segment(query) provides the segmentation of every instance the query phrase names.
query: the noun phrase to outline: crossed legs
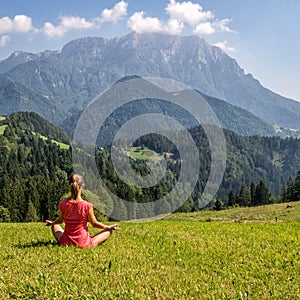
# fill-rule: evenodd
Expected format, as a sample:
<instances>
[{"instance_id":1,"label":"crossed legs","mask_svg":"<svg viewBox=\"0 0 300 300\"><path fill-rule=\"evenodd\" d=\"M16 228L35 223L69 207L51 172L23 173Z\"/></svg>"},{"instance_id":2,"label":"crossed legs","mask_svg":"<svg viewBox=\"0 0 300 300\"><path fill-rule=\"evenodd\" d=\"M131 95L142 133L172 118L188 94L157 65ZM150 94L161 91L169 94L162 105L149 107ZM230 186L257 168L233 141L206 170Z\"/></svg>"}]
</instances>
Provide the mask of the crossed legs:
<instances>
[{"instance_id":1,"label":"crossed legs","mask_svg":"<svg viewBox=\"0 0 300 300\"><path fill-rule=\"evenodd\" d=\"M104 229L95 235L91 237L93 240L94 247L104 242L111 236L112 232L112 230L110 229ZM51 226L52 233L55 238L58 243L64 231L60 225L59 225L56 224Z\"/></svg>"},{"instance_id":2,"label":"crossed legs","mask_svg":"<svg viewBox=\"0 0 300 300\"><path fill-rule=\"evenodd\" d=\"M52 225L51 227L52 233L54 236L57 242L59 242L60 239L64 231L60 225L54 224L56 225Z\"/></svg>"},{"instance_id":3,"label":"crossed legs","mask_svg":"<svg viewBox=\"0 0 300 300\"><path fill-rule=\"evenodd\" d=\"M101 231L100 232L93 236L92 237L94 245L95 246L96 246L104 242L111 236L112 232L112 230L110 229L105 229Z\"/></svg>"}]
</instances>

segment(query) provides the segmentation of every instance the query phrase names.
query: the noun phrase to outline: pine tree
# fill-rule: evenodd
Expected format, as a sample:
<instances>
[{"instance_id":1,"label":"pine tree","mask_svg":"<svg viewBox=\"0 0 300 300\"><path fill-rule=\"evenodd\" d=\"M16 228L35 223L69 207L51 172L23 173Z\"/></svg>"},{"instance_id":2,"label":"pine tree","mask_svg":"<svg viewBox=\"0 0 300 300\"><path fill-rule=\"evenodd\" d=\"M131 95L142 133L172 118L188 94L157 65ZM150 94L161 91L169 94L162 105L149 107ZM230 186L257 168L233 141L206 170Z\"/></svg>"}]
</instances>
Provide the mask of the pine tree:
<instances>
[{"instance_id":1,"label":"pine tree","mask_svg":"<svg viewBox=\"0 0 300 300\"><path fill-rule=\"evenodd\" d=\"M286 202L293 201L294 199L294 185L292 177L289 177L287 185L286 198Z\"/></svg>"},{"instance_id":2,"label":"pine tree","mask_svg":"<svg viewBox=\"0 0 300 300\"><path fill-rule=\"evenodd\" d=\"M259 205L270 204L270 199L271 195L268 190L264 183L265 182L260 181L260 182L256 187L253 201L253 205Z\"/></svg>"},{"instance_id":3,"label":"pine tree","mask_svg":"<svg viewBox=\"0 0 300 300\"><path fill-rule=\"evenodd\" d=\"M251 200L251 205L252 205L254 200L256 187L254 183L252 182L250 186Z\"/></svg>"},{"instance_id":4,"label":"pine tree","mask_svg":"<svg viewBox=\"0 0 300 300\"><path fill-rule=\"evenodd\" d=\"M298 171L295 181L293 191L293 195L292 200L295 201L299 201L300 199L300 171Z\"/></svg>"},{"instance_id":5,"label":"pine tree","mask_svg":"<svg viewBox=\"0 0 300 300\"><path fill-rule=\"evenodd\" d=\"M280 202L284 202L283 203L288 201L287 198L287 186L285 185L283 185L281 189L280 200Z\"/></svg>"},{"instance_id":6,"label":"pine tree","mask_svg":"<svg viewBox=\"0 0 300 300\"><path fill-rule=\"evenodd\" d=\"M221 210L223 205L222 201L218 198L217 198L215 202L214 208L216 211L220 211Z\"/></svg>"},{"instance_id":7,"label":"pine tree","mask_svg":"<svg viewBox=\"0 0 300 300\"><path fill-rule=\"evenodd\" d=\"M25 219L25 222L37 222L39 221L39 217L38 216L35 208L32 202L30 201L29 200L28 209Z\"/></svg>"},{"instance_id":8,"label":"pine tree","mask_svg":"<svg viewBox=\"0 0 300 300\"><path fill-rule=\"evenodd\" d=\"M0 222L9 222L11 221L9 211L6 207L0 206Z\"/></svg>"},{"instance_id":9,"label":"pine tree","mask_svg":"<svg viewBox=\"0 0 300 300\"><path fill-rule=\"evenodd\" d=\"M251 196L250 189L247 185L243 184L241 187L238 199L238 204L241 206L250 206L251 204Z\"/></svg>"},{"instance_id":10,"label":"pine tree","mask_svg":"<svg viewBox=\"0 0 300 300\"><path fill-rule=\"evenodd\" d=\"M233 206L236 204L236 200L233 190L230 190L228 198L228 203L227 205L232 207Z\"/></svg>"}]
</instances>

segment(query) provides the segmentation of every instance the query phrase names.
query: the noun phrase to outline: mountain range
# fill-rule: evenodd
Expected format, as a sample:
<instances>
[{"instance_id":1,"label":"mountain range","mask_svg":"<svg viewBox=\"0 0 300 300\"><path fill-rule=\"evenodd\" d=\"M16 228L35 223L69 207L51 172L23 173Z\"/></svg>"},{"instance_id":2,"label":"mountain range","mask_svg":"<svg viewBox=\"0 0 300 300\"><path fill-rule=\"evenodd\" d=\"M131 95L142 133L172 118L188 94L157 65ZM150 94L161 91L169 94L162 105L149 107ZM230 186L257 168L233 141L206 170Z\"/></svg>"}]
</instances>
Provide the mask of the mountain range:
<instances>
[{"instance_id":1,"label":"mountain range","mask_svg":"<svg viewBox=\"0 0 300 300\"><path fill-rule=\"evenodd\" d=\"M280 128L282 135L293 133L297 135L300 130L300 102L285 98L265 88L250 74L246 74L236 61L219 48L210 45L198 37L194 36L181 37L158 34L141 34L131 33L122 37L107 39L100 37L89 37L77 39L67 44L59 51L45 51L37 54L18 51L0 62L0 116L23 110L34 111L55 124L68 129L69 121L74 119L97 95L114 84L123 77L135 75L143 77L160 77L172 79L182 82L201 93L212 107L224 128L228 128L242 135L273 135L277 134L273 126Z\"/></svg>"}]
</instances>

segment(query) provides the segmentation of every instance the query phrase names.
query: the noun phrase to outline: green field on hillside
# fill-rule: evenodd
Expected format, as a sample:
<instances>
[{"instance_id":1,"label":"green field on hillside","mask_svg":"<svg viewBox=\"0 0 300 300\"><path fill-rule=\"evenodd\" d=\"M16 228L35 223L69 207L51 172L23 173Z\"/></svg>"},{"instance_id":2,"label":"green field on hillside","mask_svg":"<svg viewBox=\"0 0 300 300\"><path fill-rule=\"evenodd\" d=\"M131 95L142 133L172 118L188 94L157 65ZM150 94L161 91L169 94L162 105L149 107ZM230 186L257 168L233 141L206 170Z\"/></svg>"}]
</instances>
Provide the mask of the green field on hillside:
<instances>
[{"instance_id":1,"label":"green field on hillside","mask_svg":"<svg viewBox=\"0 0 300 300\"><path fill-rule=\"evenodd\" d=\"M154 151L146 147L143 148L143 149L140 147L131 147L130 152L128 152L128 154L131 158L135 159L148 160L150 159L155 160L161 160L162 158L162 156L158 154Z\"/></svg>"},{"instance_id":2,"label":"green field on hillside","mask_svg":"<svg viewBox=\"0 0 300 300\"><path fill-rule=\"evenodd\" d=\"M203 217L204 222L199 221L203 212L191 214L180 214L185 221L180 221L177 214L173 215L173 220L163 220L144 222L120 222L122 230L114 233L106 243L93 249L81 249L70 247L60 247L55 244L48 228L41 223L0 224L0 263L1 267L0 280L0 299L277 299L300 299L299 279L300 275L300 223L294 220L274 222L261 211L255 222L241 222L205 221L208 216ZM244 220L250 220L253 213L240 210ZM290 207L297 212L299 207L297 202ZM270 214L273 204L266 210L266 215ZM233 214L235 220L238 209ZM212 217L216 212L210 211ZM298 219L296 212L294 219Z\"/></svg>"},{"instance_id":3,"label":"green field on hillside","mask_svg":"<svg viewBox=\"0 0 300 300\"><path fill-rule=\"evenodd\" d=\"M62 149L69 149L70 147L70 145L57 141L53 139L51 141L56 144ZM35 132L32 132L33 134L38 135L41 139L45 140L49 139L48 138L42 135Z\"/></svg>"},{"instance_id":4,"label":"green field on hillside","mask_svg":"<svg viewBox=\"0 0 300 300\"><path fill-rule=\"evenodd\" d=\"M53 139L52 138L52 142L57 144L61 149L69 149L70 147L70 145L57 141ZM3 135L4 132L7 126L8 125L0 125L0 135ZM45 140L49 139L48 138L44 136L34 132L31 132L36 135L37 134L41 139ZM0 116L0 120L1 122L1 118Z\"/></svg>"},{"instance_id":5,"label":"green field on hillside","mask_svg":"<svg viewBox=\"0 0 300 300\"><path fill-rule=\"evenodd\" d=\"M161 218L165 220L184 221L203 221L240 222L271 222L294 221L300 221L300 201L296 201L298 202L282 203L269 205L265 205L254 207L239 207L226 209L218 211L204 210L200 212L190 213L180 213L167 215Z\"/></svg>"},{"instance_id":6,"label":"green field on hillside","mask_svg":"<svg viewBox=\"0 0 300 300\"><path fill-rule=\"evenodd\" d=\"M7 126L8 125L0 125L0 135L3 135L4 132Z\"/></svg>"}]
</instances>

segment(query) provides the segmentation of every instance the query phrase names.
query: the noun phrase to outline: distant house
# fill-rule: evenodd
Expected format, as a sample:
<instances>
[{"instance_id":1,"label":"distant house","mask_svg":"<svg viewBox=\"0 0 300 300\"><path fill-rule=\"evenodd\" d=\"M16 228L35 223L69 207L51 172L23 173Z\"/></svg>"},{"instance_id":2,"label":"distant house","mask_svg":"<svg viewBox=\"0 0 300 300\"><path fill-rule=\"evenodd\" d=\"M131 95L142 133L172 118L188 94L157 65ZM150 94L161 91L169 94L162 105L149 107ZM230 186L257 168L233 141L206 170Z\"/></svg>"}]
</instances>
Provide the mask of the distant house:
<instances>
[{"instance_id":1,"label":"distant house","mask_svg":"<svg viewBox=\"0 0 300 300\"><path fill-rule=\"evenodd\" d=\"M163 152L163 155L165 159L170 159L174 154L170 152Z\"/></svg>"}]
</instances>

